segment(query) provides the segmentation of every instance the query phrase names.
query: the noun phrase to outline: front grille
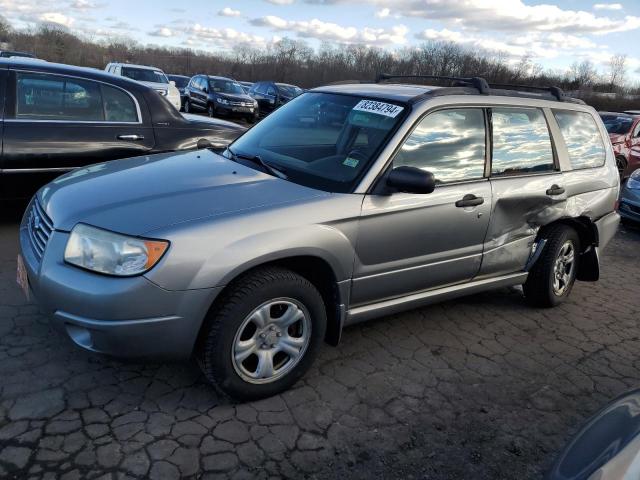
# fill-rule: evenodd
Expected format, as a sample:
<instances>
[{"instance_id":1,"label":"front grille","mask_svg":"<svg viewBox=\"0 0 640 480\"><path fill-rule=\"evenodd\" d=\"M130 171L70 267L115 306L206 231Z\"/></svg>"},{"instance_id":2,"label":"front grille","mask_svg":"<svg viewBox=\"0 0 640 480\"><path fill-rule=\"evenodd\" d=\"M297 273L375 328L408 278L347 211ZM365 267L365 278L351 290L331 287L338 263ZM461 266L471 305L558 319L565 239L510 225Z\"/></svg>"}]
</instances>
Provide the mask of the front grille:
<instances>
[{"instance_id":1,"label":"front grille","mask_svg":"<svg viewBox=\"0 0 640 480\"><path fill-rule=\"evenodd\" d=\"M34 253L38 260L41 260L52 232L53 230L53 222L47 215L36 197L33 202L27 221L28 236Z\"/></svg>"},{"instance_id":2,"label":"front grille","mask_svg":"<svg viewBox=\"0 0 640 480\"><path fill-rule=\"evenodd\" d=\"M250 107L254 105L252 103L244 102L231 101L230 104L230 105L240 107Z\"/></svg>"}]
</instances>

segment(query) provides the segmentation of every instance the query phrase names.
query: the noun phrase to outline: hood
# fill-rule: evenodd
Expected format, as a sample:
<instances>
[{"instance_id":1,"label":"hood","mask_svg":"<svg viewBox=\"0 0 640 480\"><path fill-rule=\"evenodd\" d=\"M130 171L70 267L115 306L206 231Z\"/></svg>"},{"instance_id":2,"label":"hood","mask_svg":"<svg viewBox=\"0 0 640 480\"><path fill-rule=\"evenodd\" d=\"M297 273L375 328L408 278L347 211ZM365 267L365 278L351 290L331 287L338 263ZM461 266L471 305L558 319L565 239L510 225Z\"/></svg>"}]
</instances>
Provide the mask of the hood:
<instances>
[{"instance_id":1,"label":"hood","mask_svg":"<svg viewBox=\"0 0 640 480\"><path fill-rule=\"evenodd\" d=\"M254 99L248 95L246 94L229 94L217 93L217 95L221 98L223 98L229 100L229 101L244 102L254 103Z\"/></svg>"},{"instance_id":2,"label":"hood","mask_svg":"<svg viewBox=\"0 0 640 480\"><path fill-rule=\"evenodd\" d=\"M185 113L179 113L191 124L195 126L200 126L206 128L224 127L236 130L243 131L247 128L242 126L237 123L218 118L212 117L206 117L201 115Z\"/></svg>"},{"instance_id":3,"label":"hood","mask_svg":"<svg viewBox=\"0 0 640 480\"><path fill-rule=\"evenodd\" d=\"M155 90L161 90L168 91L170 86L170 84L158 83L157 82L139 81L139 83L141 83Z\"/></svg>"},{"instance_id":4,"label":"hood","mask_svg":"<svg viewBox=\"0 0 640 480\"><path fill-rule=\"evenodd\" d=\"M610 133L609 132L609 136L612 144L621 143L625 141L625 138L626 136L622 134Z\"/></svg>"},{"instance_id":5,"label":"hood","mask_svg":"<svg viewBox=\"0 0 640 480\"><path fill-rule=\"evenodd\" d=\"M126 234L137 235L167 226L192 220L303 200L328 194L277 178L229 160L208 150L161 154L96 164L70 172L45 186L38 193L40 202L58 230L69 231L79 222Z\"/></svg>"}]
</instances>

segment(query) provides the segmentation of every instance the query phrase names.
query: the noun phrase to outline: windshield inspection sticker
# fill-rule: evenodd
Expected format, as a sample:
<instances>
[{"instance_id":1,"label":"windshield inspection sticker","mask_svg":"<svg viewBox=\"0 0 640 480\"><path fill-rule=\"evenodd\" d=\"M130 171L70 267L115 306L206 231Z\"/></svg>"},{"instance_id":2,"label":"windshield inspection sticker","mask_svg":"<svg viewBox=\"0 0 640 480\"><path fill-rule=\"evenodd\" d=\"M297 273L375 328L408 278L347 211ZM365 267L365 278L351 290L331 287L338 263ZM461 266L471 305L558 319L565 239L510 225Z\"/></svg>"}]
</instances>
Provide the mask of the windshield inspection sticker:
<instances>
[{"instance_id":1,"label":"windshield inspection sticker","mask_svg":"<svg viewBox=\"0 0 640 480\"><path fill-rule=\"evenodd\" d=\"M348 166L354 168L358 165L359 161L358 159L350 158L352 157L348 157L343 161L343 165Z\"/></svg>"},{"instance_id":2,"label":"windshield inspection sticker","mask_svg":"<svg viewBox=\"0 0 640 480\"><path fill-rule=\"evenodd\" d=\"M361 111L373 113L386 116L388 117L395 118L399 113L403 111L403 107L387 103L369 100L362 100L352 109L355 111Z\"/></svg>"}]
</instances>

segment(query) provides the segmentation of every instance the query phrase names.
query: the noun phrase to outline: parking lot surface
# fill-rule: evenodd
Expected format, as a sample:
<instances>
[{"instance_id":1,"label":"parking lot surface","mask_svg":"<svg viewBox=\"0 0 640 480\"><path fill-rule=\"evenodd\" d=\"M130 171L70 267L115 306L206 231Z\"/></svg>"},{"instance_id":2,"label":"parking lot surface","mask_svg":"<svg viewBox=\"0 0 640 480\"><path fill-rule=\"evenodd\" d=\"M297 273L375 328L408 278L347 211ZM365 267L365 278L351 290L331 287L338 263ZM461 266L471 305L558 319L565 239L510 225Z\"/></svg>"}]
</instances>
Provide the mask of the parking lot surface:
<instances>
[{"instance_id":1,"label":"parking lot surface","mask_svg":"<svg viewBox=\"0 0 640 480\"><path fill-rule=\"evenodd\" d=\"M604 272L599 283L578 283L567 303L553 310L535 310L525 305L518 289L498 290L389 317L347 329L339 348L324 347L314 367L295 388L278 397L241 405L217 394L203 379L194 364L118 360L82 351L53 330L35 305L27 302L15 284L17 225L14 215L0 223L0 478L264 478L275 477L316 478L539 479L571 435L587 417L614 396L640 384L640 231L622 229L603 255Z\"/></svg>"}]
</instances>

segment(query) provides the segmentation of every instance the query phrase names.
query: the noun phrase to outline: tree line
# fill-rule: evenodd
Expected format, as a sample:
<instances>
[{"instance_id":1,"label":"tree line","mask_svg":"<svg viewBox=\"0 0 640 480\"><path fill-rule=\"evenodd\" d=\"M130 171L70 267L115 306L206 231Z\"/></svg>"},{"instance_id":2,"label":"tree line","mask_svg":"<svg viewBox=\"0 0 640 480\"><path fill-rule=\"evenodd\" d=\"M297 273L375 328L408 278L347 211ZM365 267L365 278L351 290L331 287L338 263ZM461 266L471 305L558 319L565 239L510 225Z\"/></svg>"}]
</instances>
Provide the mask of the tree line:
<instances>
[{"instance_id":1,"label":"tree line","mask_svg":"<svg viewBox=\"0 0 640 480\"><path fill-rule=\"evenodd\" d=\"M29 52L44 60L103 69L108 62L116 61L156 66L168 73L187 75L202 73L228 76L236 79L249 81L270 80L295 84L305 88L341 81L371 81L381 72L403 75L482 76L492 83L523 84L538 86L556 85L602 110L640 109L640 87L627 86L627 61L624 55L613 55L606 72L600 74L590 60L576 62L566 71L547 71L526 56L514 64L503 54L471 49L451 42L429 41L419 46L392 51L361 45L343 45L322 43L316 50L303 41L286 38L265 48L261 48L248 44L239 44L229 51L217 53L190 49L143 45L126 38L115 38L97 41L76 35L63 28L45 24L26 30L14 29L0 17L0 42L16 50Z\"/></svg>"}]
</instances>

